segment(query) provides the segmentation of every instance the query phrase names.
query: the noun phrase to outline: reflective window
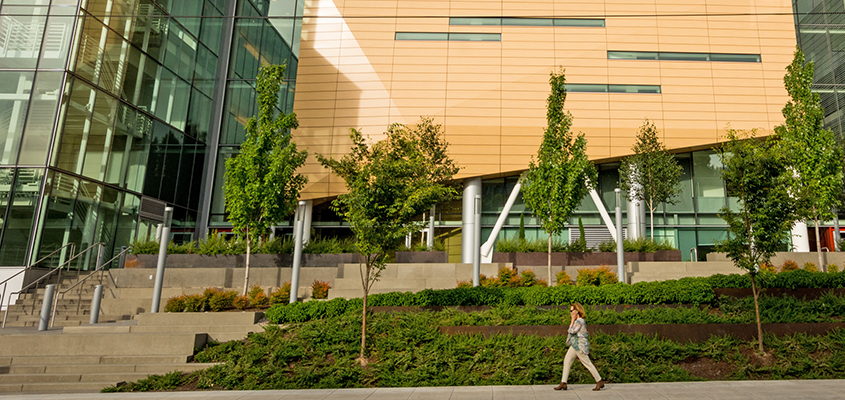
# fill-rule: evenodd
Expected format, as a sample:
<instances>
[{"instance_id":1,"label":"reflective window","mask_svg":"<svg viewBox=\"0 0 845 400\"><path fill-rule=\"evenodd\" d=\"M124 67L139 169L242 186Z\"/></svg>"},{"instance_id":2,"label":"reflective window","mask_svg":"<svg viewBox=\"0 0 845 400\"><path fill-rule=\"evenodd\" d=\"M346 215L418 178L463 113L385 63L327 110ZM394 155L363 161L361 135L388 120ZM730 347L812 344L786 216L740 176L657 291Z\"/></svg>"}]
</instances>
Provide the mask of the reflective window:
<instances>
[{"instance_id":1,"label":"reflective window","mask_svg":"<svg viewBox=\"0 0 845 400\"><path fill-rule=\"evenodd\" d=\"M603 93L607 92L612 93L642 93L661 94L661 87L658 85L615 85L593 84L576 84L566 83L566 89L568 92L579 93Z\"/></svg>"},{"instance_id":2,"label":"reflective window","mask_svg":"<svg viewBox=\"0 0 845 400\"><path fill-rule=\"evenodd\" d=\"M58 104L63 92L63 72L39 72L36 77L29 109L29 114L23 139L18 163L26 165L46 164L48 150L51 146L51 142Z\"/></svg>"},{"instance_id":3,"label":"reflective window","mask_svg":"<svg viewBox=\"0 0 845 400\"><path fill-rule=\"evenodd\" d=\"M444 41L449 40L449 33L440 33L428 32L424 33L406 32L396 32L395 36L395 40L416 40L439 41Z\"/></svg>"},{"instance_id":4,"label":"reflective window","mask_svg":"<svg viewBox=\"0 0 845 400\"><path fill-rule=\"evenodd\" d=\"M16 159L27 112L31 90L33 84L34 72L0 71L0 164L14 164Z\"/></svg>"},{"instance_id":5,"label":"reflective window","mask_svg":"<svg viewBox=\"0 0 845 400\"><path fill-rule=\"evenodd\" d=\"M450 20L450 25L463 26L551 26L574 27L605 27L605 19L587 19L565 18L509 18L487 17L452 17Z\"/></svg>"},{"instance_id":6,"label":"reflective window","mask_svg":"<svg viewBox=\"0 0 845 400\"><path fill-rule=\"evenodd\" d=\"M696 53L674 52L651 52L629 51L608 51L608 59L629 60L660 60L683 61L702 61L725 62L746 62L757 63L761 62L761 56L758 54L734 54L712 53Z\"/></svg>"},{"instance_id":7,"label":"reflective window","mask_svg":"<svg viewBox=\"0 0 845 400\"><path fill-rule=\"evenodd\" d=\"M497 33L449 33L449 40L452 41L501 41L501 34Z\"/></svg>"},{"instance_id":8,"label":"reflective window","mask_svg":"<svg viewBox=\"0 0 845 400\"><path fill-rule=\"evenodd\" d=\"M4 14L22 14L20 15L0 15L0 68L7 68L34 69L38 61L45 27L47 19L47 7L15 6L4 5L2 10Z\"/></svg>"},{"instance_id":9,"label":"reflective window","mask_svg":"<svg viewBox=\"0 0 845 400\"><path fill-rule=\"evenodd\" d=\"M608 59L633 60L658 60L659 58L657 52L635 52L613 51L608 51Z\"/></svg>"},{"instance_id":10,"label":"reflective window","mask_svg":"<svg viewBox=\"0 0 845 400\"><path fill-rule=\"evenodd\" d=\"M726 204L726 199L724 185L721 175L722 164L717 154L712 151L702 151L692 153L694 191L697 202L697 212L700 214L711 214L711 216L698 216L701 217L710 218L718 213Z\"/></svg>"},{"instance_id":11,"label":"reflective window","mask_svg":"<svg viewBox=\"0 0 845 400\"><path fill-rule=\"evenodd\" d=\"M0 265L12 266L25 264L29 241L33 231L33 221L36 207L38 202L44 170L40 169L21 168L17 170L12 185L10 194L2 195L2 188L5 184L0 180L0 197L8 197L8 203L6 213L6 219L3 223L2 245L0 243ZM5 179L8 183L8 171Z\"/></svg>"},{"instance_id":12,"label":"reflective window","mask_svg":"<svg viewBox=\"0 0 845 400\"><path fill-rule=\"evenodd\" d=\"M74 25L75 17L68 17L50 16L45 30L38 69L64 69L67 61L67 57Z\"/></svg>"},{"instance_id":13,"label":"reflective window","mask_svg":"<svg viewBox=\"0 0 845 400\"><path fill-rule=\"evenodd\" d=\"M395 36L395 40L424 41L501 41L501 34L497 33L445 33L423 32L396 32Z\"/></svg>"}]
</instances>

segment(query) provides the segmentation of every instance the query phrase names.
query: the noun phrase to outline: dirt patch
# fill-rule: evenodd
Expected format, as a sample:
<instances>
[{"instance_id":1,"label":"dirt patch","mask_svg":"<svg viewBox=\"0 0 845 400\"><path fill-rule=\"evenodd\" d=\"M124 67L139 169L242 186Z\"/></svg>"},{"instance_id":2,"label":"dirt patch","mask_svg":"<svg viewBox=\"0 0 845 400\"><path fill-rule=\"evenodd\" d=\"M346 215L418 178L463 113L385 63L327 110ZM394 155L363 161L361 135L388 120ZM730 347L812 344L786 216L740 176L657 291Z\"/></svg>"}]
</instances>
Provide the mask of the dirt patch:
<instances>
[{"instance_id":1,"label":"dirt patch","mask_svg":"<svg viewBox=\"0 0 845 400\"><path fill-rule=\"evenodd\" d=\"M751 365L758 368L774 366L776 362L776 358L774 354L770 353L766 353L762 355L755 350L746 348L741 350L740 353L748 359Z\"/></svg>"},{"instance_id":2,"label":"dirt patch","mask_svg":"<svg viewBox=\"0 0 845 400\"><path fill-rule=\"evenodd\" d=\"M708 380L724 380L734 372L734 366L725 361L715 361L709 358L690 358L680 363L679 366L694 376Z\"/></svg>"}]
</instances>

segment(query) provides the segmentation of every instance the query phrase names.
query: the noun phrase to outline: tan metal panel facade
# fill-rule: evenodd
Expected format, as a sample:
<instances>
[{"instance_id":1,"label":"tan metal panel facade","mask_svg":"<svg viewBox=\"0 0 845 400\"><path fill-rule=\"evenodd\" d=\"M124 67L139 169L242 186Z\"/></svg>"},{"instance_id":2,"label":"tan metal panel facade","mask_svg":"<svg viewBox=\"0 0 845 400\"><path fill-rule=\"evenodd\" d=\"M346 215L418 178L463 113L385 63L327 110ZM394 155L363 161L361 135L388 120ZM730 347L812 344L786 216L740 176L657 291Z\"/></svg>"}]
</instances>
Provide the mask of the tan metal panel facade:
<instances>
[{"instance_id":1,"label":"tan metal panel facade","mask_svg":"<svg viewBox=\"0 0 845 400\"><path fill-rule=\"evenodd\" d=\"M718 142L727 124L738 129L758 128L765 135L783 120L780 111L787 99L782 82L785 67L790 63L796 43L791 3L787 0L609 0L588 2L583 0L528 1L506 0L306 0L294 109L301 125L294 133L295 141L312 154L302 171L310 178L302 196L306 199L331 197L345 191L343 181L318 165L313 153L340 157L349 151L348 128L360 128L375 141L391 122L412 124L425 114L444 126L451 154L463 168L458 178L504 174L526 169L542 138L549 74L560 66L566 69L567 83L626 85L659 85L662 93L568 93L566 107L574 116L573 130L587 134L589 155L595 160L629 155L638 128L646 117L656 123L668 148L704 147ZM605 18L605 27L539 26L451 26L449 17L485 17L582 18ZM608 51L678 52L760 54L761 62L728 62L608 59ZM435 41L395 40L395 32L501 33L501 41Z\"/></svg>"}]
</instances>

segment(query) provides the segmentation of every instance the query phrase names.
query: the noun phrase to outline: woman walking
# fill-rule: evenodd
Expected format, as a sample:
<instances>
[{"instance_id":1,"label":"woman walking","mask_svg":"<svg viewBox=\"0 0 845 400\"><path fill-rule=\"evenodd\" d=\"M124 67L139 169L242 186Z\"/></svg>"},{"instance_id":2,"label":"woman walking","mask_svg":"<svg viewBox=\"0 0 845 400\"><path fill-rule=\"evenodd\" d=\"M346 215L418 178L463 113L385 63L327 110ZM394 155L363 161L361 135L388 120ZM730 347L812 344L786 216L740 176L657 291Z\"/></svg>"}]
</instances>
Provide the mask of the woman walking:
<instances>
[{"instance_id":1,"label":"woman walking","mask_svg":"<svg viewBox=\"0 0 845 400\"><path fill-rule=\"evenodd\" d=\"M556 390L567 390L567 382L571 366L576 356L588 370L596 381L596 386L592 391L597 391L603 388L605 384L589 357L589 345L588 334L584 318L586 314L582 305L578 303L574 303L570 306L571 322L568 331L568 337L566 342L569 347L564 360L562 380L559 386L553 388Z\"/></svg>"}]
</instances>

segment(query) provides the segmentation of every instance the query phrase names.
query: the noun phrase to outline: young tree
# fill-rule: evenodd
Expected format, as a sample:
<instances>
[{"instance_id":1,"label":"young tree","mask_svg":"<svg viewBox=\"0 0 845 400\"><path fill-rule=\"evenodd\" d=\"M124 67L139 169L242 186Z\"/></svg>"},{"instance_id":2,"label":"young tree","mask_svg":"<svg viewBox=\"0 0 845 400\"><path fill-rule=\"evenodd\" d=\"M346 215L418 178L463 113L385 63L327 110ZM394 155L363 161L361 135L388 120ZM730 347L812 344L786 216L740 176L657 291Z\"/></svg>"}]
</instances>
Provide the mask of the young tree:
<instances>
[{"instance_id":1,"label":"young tree","mask_svg":"<svg viewBox=\"0 0 845 400\"><path fill-rule=\"evenodd\" d=\"M818 222L834 218L833 208L839 205L843 186L843 152L833 132L824 128L824 111L820 103L820 95L811 90L814 74L813 62L805 63L804 53L799 48L795 53L793 61L787 68L784 83L790 98L782 111L786 121L775 128L779 148L788 158L789 168L797 179L792 180L791 194L800 200L799 215L801 219L814 221L819 264L824 268Z\"/></svg>"},{"instance_id":2,"label":"young tree","mask_svg":"<svg viewBox=\"0 0 845 400\"><path fill-rule=\"evenodd\" d=\"M307 151L298 151L295 143L291 141L290 130L298 126L295 114L285 114L277 109L278 95L285 71L285 65L271 65L260 70L256 83L258 106L258 118L252 117L247 122L245 139L238 154L226 161L224 196L229 219L236 231L246 242L246 251L244 287L244 296L248 290L251 246L254 239L265 236L271 226L292 213L295 209L299 194L308 179L295 171L306 161Z\"/></svg>"},{"instance_id":3,"label":"young tree","mask_svg":"<svg viewBox=\"0 0 845 400\"><path fill-rule=\"evenodd\" d=\"M395 250L407 234L418 229L420 215L438 203L455 197L458 191L445 184L460 170L447 154L447 146L439 125L434 124L432 119L423 117L416 126L409 127L399 124L393 124L388 128L385 139L369 146L360 131L351 128L352 151L338 161L318 154L318 159L323 166L328 168L345 180L348 192L339 196L332 204L332 208L341 215L350 225L357 238L357 248L361 261L359 268L363 290L363 305L360 362L362 366L367 364L365 353L366 345L367 301L369 292L385 267L385 257L390 250Z\"/></svg>"},{"instance_id":4,"label":"young tree","mask_svg":"<svg viewBox=\"0 0 845 400\"><path fill-rule=\"evenodd\" d=\"M778 248L788 242L790 228L797 218L795 200L790 194L788 188L793 177L788 167L785 155L778 150L773 138L762 140L755 137L755 132L746 133L728 129L727 137L728 141L721 149L717 150L723 164L722 176L726 183L729 195L737 197L739 209L736 213L725 206L719 215L728 223L728 238L715 246L717 251L726 253L736 266L746 271L751 281L755 307L758 335L759 352L763 353L762 331L758 298L759 290L756 278L762 266L768 262Z\"/></svg>"},{"instance_id":5,"label":"young tree","mask_svg":"<svg viewBox=\"0 0 845 400\"><path fill-rule=\"evenodd\" d=\"M679 180L683 170L675 158L667 151L665 146L658 138L658 130L652 122L645 120L637 135L637 140L632 149L635 154L623 159L619 170L622 189L630 200L644 201L650 212L651 239L654 240L654 212L660 203L676 204L676 197L681 191Z\"/></svg>"},{"instance_id":6,"label":"young tree","mask_svg":"<svg viewBox=\"0 0 845 400\"><path fill-rule=\"evenodd\" d=\"M552 236L562 231L569 218L582 199L597 183L597 170L586 154L587 142L582 132L574 137L570 130L572 123L572 114L563 110L566 96L564 69L557 73L551 73L549 82L551 87L551 92L547 100L547 126L538 153L536 163L533 157L526 172L521 176L523 198L540 222L542 227L548 234L548 278L551 283L551 262Z\"/></svg>"}]
</instances>

